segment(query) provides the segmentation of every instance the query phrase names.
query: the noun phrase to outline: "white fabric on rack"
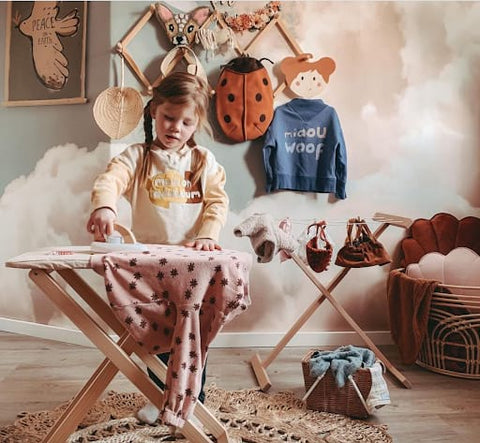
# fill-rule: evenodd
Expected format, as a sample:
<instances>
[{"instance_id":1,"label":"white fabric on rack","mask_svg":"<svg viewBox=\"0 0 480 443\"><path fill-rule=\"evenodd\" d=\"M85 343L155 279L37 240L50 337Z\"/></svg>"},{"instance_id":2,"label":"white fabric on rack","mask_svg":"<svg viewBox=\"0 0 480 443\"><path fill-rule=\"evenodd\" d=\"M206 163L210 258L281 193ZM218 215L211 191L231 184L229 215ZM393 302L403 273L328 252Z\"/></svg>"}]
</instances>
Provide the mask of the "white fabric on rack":
<instances>
[{"instance_id":1,"label":"white fabric on rack","mask_svg":"<svg viewBox=\"0 0 480 443\"><path fill-rule=\"evenodd\" d=\"M234 228L234 233L237 237L246 236L250 237L251 244L257 256L257 261L261 263L270 262L273 258L281 249L291 253L295 251L298 245L295 239L290 235L282 230L274 219L270 214L256 213L246 219Z\"/></svg>"}]
</instances>

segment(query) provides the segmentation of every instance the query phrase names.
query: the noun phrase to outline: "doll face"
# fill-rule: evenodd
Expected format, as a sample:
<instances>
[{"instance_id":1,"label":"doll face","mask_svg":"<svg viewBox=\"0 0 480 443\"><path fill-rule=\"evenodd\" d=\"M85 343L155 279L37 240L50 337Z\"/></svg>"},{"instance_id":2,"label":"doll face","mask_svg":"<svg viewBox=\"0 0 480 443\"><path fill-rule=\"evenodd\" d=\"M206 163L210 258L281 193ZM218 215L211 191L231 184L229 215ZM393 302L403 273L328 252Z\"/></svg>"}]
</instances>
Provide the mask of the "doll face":
<instances>
[{"instance_id":1,"label":"doll face","mask_svg":"<svg viewBox=\"0 0 480 443\"><path fill-rule=\"evenodd\" d=\"M320 95L325 89L327 84L324 79L322 75L316 70L300 72L297 75L290 84L289 87L296 95L307 99L316 97Z\"/></svg>"}]
</instances>

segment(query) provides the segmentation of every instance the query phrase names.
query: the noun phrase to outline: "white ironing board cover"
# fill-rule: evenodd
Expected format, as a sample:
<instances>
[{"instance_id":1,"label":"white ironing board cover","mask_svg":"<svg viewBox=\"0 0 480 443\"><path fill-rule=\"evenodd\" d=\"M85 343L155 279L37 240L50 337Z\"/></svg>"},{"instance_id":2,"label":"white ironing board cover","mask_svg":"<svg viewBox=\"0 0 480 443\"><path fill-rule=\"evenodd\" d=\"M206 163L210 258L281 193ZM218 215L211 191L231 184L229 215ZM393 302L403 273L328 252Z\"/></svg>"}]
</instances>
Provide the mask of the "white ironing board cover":
<instances>
[{"instance_id":1,"label":"white ironing board cover","mask_svg":"<svg viewBox=\"0 0 480 443\"><path fill-rule=\"evenodd\" d=\"M87 269L91 268L90 259L93 253L90 246L57 246L53 247L47 247L34 251L24 253L10 259L5 262L5 266L14 268L35 269L49 270L76 269Z\"/></svg>"}]
</instances>

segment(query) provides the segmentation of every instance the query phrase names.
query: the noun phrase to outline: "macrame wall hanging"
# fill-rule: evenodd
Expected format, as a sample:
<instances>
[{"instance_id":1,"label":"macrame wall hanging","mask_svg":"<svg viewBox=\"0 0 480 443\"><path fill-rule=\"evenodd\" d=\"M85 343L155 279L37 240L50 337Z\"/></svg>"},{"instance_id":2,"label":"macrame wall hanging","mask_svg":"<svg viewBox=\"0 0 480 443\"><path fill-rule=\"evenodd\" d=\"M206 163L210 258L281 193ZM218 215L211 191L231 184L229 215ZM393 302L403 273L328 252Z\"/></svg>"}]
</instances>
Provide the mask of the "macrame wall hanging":
<instances>
[{"instance_id":1,"label":"macrame wall hanging","mask_svg":"<svg viewBox=\"0 0 480 443\"><path fill-rule=\"evenodd\" d=\"M227 49L231 50L235 49L235 39L234 32L231 28L227 27L221 28L215 31L210 28L203 27L199 29L195 37L195 41L203 47L207 54L207 61L212 59L221 46L226 45Z\"/></svg>"}]
</instances>

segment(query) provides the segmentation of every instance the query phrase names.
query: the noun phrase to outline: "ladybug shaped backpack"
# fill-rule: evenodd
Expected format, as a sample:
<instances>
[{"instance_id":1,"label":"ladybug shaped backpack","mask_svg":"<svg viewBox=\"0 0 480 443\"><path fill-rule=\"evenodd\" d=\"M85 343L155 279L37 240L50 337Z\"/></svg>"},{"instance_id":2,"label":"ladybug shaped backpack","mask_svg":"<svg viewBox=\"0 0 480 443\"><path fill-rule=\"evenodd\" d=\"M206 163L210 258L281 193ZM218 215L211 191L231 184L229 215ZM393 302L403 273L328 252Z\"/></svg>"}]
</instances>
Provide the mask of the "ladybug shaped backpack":
<instances>
[{"instance_id":1,"label":"ladybug shaped backpack","mask_svg":"<svg viewBox=\"0 0 480 443\"><path fill-rule=\"evenodd\" d=\"M219 125L226 137L236 142L241 142L258 138L266 132L272 120L274 111L273 102L273 91L270 79L267 71L261 62L266 59L259 60L244 55L231 60L228 64L224 65L218 80L215 92L216 115Z\"/></svg>"}]
</instances>

